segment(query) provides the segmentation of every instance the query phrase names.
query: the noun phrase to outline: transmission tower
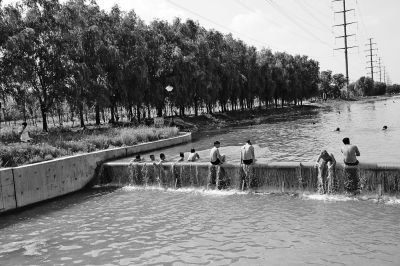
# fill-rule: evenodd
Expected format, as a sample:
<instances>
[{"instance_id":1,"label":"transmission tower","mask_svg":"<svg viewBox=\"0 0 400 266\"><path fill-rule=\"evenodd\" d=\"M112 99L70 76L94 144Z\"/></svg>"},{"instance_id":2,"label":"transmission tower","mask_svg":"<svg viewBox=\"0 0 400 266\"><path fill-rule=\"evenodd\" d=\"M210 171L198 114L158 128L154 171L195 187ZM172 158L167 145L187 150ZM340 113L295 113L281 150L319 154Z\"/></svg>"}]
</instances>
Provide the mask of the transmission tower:
<instances>
[{"instance_id":1,"label":"transmission tower","mask_svg":"<svg viewBox=\"0 0 400 266\"><path fill-rule=\"evenodd\" d=\"M382 82L382 69L381 62L381 58L379 57L378 61L379 75L379 81Z\"/></svg>"},{"instance_id":2,"label":"transmission tower","mask_svg":"<svg viewBox=\"0 0 400 266\"><path fill-rule=\"evenodd\" d=\"M346 80L348 86L349 84L348 63L348 49L354 48L358 46L348 46L348 42L347 38L351 36L355 36L355 34L348 34L347 31L347 26L356 23L355 21L349 22L347 22L347 13L351 11L354 11L354 9L346 9L346 0L334 0L331 2L342 2L343 4L343 10L334 12L335 13L343 13L343 23L341 24L334 25L334 27L343 27L344 34L342 36L338 36L335 38L343 38L344 40L344 47L342 47L334 49L335 50L344 50L346 67Z\"/></svg>"},{"instance_id":3,"label":"transmission tower","mask_svg":"<svg viewBox=\"0 0 400 266\"><path fill-rule=\"evenodd\" d=\"M386 85L386 68L387 67L383 66L384 74L384 82Z\"/></svg>"},{"instance_id":4,"label":"transmission tower","mask_svg":"<svg viewBox=\"0 0 400 266\"><path fill-rule=\"evenodd\" d=\"M365 56L368 57L369 57L369 61L367 61L367 64L370 64L370 66L367 66L366 69L370 69L370 72L371 78L374 82L374 73L378 73L376 72L374 72L374 63L376 63L376 62L373 57L378 55L373 53L379 49L373 47L374 45L376 46L377 44L372 42L373 38L369 38L369 43L368 43L365 45L370 47L369 48L368 50L365 50L365 52L369 52L369 54Z\"/></svg>"}]
</instances>

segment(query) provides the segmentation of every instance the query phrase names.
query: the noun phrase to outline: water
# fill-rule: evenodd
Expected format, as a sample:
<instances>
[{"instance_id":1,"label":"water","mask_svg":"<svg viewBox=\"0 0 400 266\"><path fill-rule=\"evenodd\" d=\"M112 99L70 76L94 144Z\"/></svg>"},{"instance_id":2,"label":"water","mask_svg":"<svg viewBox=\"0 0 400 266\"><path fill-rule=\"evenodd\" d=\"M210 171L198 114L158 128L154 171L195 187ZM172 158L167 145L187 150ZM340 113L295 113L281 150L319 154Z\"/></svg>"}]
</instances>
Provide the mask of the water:
<instances>
[{"instance_id":1,"label":"water","mask_svg":"<svg viewBox=\"0 0 400 266\"><path fill-rule=\"evenodd\" d=\"M233 191L218 192L189 189L181 190L163 190L152 188L125 187L117 190L95 189L34 207L19 213L1 217L0 224L0 265L187 265L191 264L214 265L302 265L306 264L323 265L400 265L399 245L400 241L399 206L359 201L344 197L304 196L247 194Z\"/></svg>"},{"instance_id":2,"label":"water","mask_svg":"<svg viewBox=\"0 0 400 266\"><path fill-rule=\"evenodd\" d=\"M96 188L35 206L28 209L0 217L0 265L187 265L191 264L222 265L400 265L400 199L390 198L383 202L331 195L250 194L237 191L206 191L192 188L178 189L143 188L128 186L120 189ZM400 158L400 123L397 115L400 111L400 97L390 99L349 103L338 103L331 107L323 108L300 118L290 118L290 121L208 132L190 144L165 150L171 159L181 150L187 150L194 146L200 153L201 159L207 161L208 149L216 138L225 146L221 150L228 155L228 160L238 160L238 147L249 137L256 144L258 157L266 161L315 161L318 152L324 147L340 158L341 138L348 136L360 147L361 161L394 162ZM380 130L384 124L390 128L386 131ZM332 131L337 127L343 130L339 133Z\"/></svg>"},{"instance_id":3,"label":"water","mask_svg":"<svg viewBox=\"0 0 400 266\"><path fill-rule=\"evenodd\" d=\"M349 137L352 143L357 145L361 153L360 161L375 163L398 162L400 157L400 96L390 98L379 98L353 102L346 102L330 103L324 107L303 116L293 115L281 115L276 122L228 129L219 129L195 135L195 139L192 143L182 146L157 151L157 155L161 152L166 153L167 158L174 160L178 158L179 152L186 152L185 157L193 146L199 153L203 161L208 161L209 151L215 140L219 140L221 144L221 153L226 154L229 162L236 162L240 160L239 147L244 144L247 139L251 139L256 148L256 156L260 162L281 161L295 161L306 162L315 161L322 149L326 149L335 156L336 160L342 160L341 149L343 137ZM384 125L388 125L388 130L382 131ZM339 132L333 131L338 127L342 130ZM143 154L147 160L149 154Z\"/></svg>"}]
</instances>

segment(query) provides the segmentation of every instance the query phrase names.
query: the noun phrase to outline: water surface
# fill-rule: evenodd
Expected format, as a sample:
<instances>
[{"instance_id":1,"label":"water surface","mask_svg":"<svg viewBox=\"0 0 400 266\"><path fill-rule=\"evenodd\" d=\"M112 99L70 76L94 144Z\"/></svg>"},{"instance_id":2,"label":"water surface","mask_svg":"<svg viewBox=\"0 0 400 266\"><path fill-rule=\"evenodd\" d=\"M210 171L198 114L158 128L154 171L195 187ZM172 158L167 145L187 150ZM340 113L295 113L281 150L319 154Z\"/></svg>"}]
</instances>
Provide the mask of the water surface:
<instances>
[{"instance_id":1,"label":"water surface","mask_svg":"<svg viewBox=\"0 0 400 266\"><path fill-rule=\"evenodd\" d=\"M164 190L128 187L116 190L94 190L40 205L17 214L1 217L0 224L0 265L193 265L338 265L400 265L400 244L399 206L356 201L345 197L320 200L310 197L295 197L288 195L267 195L247 194L233 191L217 192L188 189L184 190Z\"/></svg>"},{"instance_id":2,"label":"water surface","mask_svg":"<svg viewBox=\"0 0 400 266\"><path fill-rule=\"evenodd\" d=\"M353 102L333 102L326 104L321 108L301 117L297 115L283 114L281 118L274 122L249 126L226 129L218 129L194 135L194 141L188 144L162 150L156 152L157 157L160 152L166 153L169 159L174 160L178 158L179 152L186 152L186 158L192 146L198 151L203 161L208 161L209 151L215 140L219 140L221 144L221 152L227 155L228 161L235 162L240 161L240 146L244 144L247 139L251 139L256 148L256 155L260 162L281 161L293 161L304 162L315 161L322 149L326 149L335 156L336 160L342 160L341 149L343 137L349 137L352 143L357 145L361 153L360 161L375 163L399 162L400 158L400 96L390 98L381 98L369 99ZM389 126L387 131L382 130L384 125ZM336 132L335 128L340 128L340 132ZM148 153L143 156L148 159ZM131 159L123 159L127 162Z\"/></svg>"}]
</instances>

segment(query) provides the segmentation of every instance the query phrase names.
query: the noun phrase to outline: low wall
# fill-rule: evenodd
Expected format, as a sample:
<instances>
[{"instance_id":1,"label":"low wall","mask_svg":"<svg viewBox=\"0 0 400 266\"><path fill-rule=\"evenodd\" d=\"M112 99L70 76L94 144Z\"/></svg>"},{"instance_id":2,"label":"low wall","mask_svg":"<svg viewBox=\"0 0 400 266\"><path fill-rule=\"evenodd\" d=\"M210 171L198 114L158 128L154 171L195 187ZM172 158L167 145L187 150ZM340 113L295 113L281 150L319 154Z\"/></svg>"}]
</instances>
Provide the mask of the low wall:
<instances>
[{"instance_id":1,"label":"low wall","mask_svg":"<svg viewBox=\"0 0 400 266\"><path fill-rule=\"evenodd\" d=\"M66 157L44 162L12 168L0 169L0 213L9 210L67 194L81 189L87 185L95 177L100 165L104 162L115 159L130 156L135 154L158 149L191 141L191 133L187 133L173 138L146 143L132 146L105 150L84 154Z\"/></svg>"},{"instance_id":2,"label":"low wall","mask_svg":"<svg viewBox=\"0 0 400 266\"><path fill-rule=\"evenodd\" d=\"M100 183L121 186L129 184L146 184L150 185L153 183L165 186L172 187L176 186L177 178L181 186L206 187L210 182L210 163L190 163L186 162L178 163L166 163L161 168L152 164L145 164L141 163L137 164L110 162L105 164L105 170ZM318 171L314 164L308 163L280 163L259 164L254 164L254 175L252 187L258 191L282 191L289 192L308 191L313 192L317 191L318 179ZM363 193L377 193L379 189L383 193L392 194L398 194L400 191L400 164L361 164L353 168L357 168L357 173L363 185ZM239 164L225 164L222 166L224 173L220 178L225 178L229 179L229 187L235 189L240 189L242 185L242 179L243 175ZM344 191L344 165L337 163L335 171L336 191L339 193Z\"/></svg>"}]
</instances>

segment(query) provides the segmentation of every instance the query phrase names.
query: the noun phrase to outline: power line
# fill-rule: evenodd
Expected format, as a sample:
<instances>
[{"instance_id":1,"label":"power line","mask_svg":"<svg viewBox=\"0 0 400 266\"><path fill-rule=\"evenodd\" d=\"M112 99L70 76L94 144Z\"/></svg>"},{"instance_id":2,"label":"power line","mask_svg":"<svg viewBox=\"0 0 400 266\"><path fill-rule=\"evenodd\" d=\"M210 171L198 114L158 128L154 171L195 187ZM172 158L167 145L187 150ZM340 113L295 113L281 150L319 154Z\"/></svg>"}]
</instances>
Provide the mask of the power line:
<instances>
[{"instance_id":1,"label":"power line","mask_svg":"<svg viewBox=\"0 0 400 266\"><path fill-rule=\"evenodd\" d=\"M362 28L363 26L364 32L366 35L367 37L368 33L367 28L364 22L364 19L362 13L361 7L358 1L359 0L356 0L356 4L358 12L357 12L359 19L360 17Z\"/></svg>"},{"instance_id":2,"label":"power line","mask_svg":"<svg viewBox=\"0 0 400 266\"><path fill-rule=\"evenodd\" d=\"M308 40L310 40L314 41L314 39L304 35L300 34L300 33L289 28L287 29L294 34L298 35L298 36ZM255 12L255 10L246 5L239 0L235 0L236 3L242 7L252 12ZM262 16L262 17L266 22L271 23L272 23L278 27L282 27L282 25L280 25L275 21L271 19L269 19L265 16Z\"/></svg>"},{"instance_id":3,"label":"power line","mask_svg":"<svg viewBox=\"0 0 400 266\"><path fill-rule=\"evenodd\" d=\"M322 26L324 31L328 29L330 32L331 30L331 28L314 15L314 13L307 8L303 1L293 1L297 4L311 17L316 21Z\"/></svg>"},{"instance_id":4,"label":"power line","mask_svg":"<svg viewBox=\"0 0 400 266\"><path fill-rule=\"evenodd\" d=\"M273 47L274 49L278 49L277 48L271 45L256 39L250 36L239 32L223 25L204 16L200 14L182 6L173 2L170 0L165 0L169 3L185 11L203 19L228 31L228 32L232 32L246 37L247 38L263 45L265 45L268 47Z\"/></svg>"},{"instance_id":5,"label":"power line","mask_svg":"<svg viewBox=\"0 0 400 266\"><path fill-rule=\"evenodd\" d=\"M271 0L265 0L267 3L293 23L298 27L311 36L316 40L317 40L323 44L326 45L331 48L332 46L328 43L322 40L310 31L300 23L298 23L300 22L293 19L295 18L293 15L293 17L287 14L283 8L278 5L275 1ZM298 18L296 19L300 20L302 19Z\"/></svg>"}]
</instances>

